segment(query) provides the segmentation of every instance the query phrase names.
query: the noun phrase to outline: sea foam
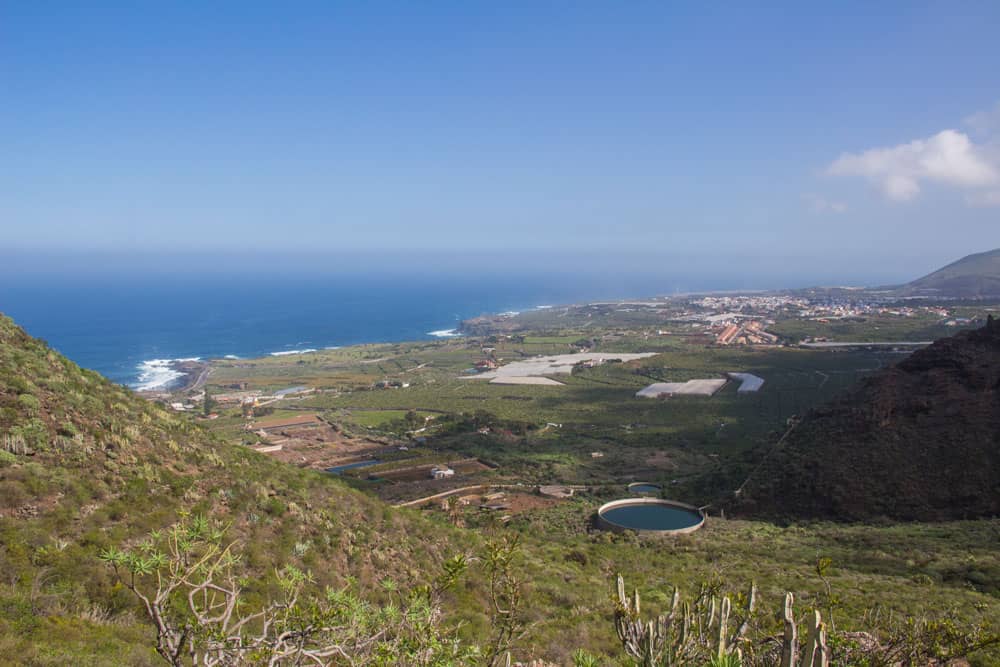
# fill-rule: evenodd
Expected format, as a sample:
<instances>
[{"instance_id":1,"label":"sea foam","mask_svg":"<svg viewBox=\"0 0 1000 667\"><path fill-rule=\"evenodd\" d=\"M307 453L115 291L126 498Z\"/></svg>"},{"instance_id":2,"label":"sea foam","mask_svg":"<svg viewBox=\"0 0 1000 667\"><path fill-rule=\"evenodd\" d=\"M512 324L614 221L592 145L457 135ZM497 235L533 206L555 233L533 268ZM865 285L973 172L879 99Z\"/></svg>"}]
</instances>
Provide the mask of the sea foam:
<instances>
[{"instance_id":1,"label":"sea foam","mask_svg":"<svg viewBox=\"0 0 1000 667\"><path fill-rule=\"evenodd\" d=\"M168 359L156 359L144 361L137 365L139 373L136 381L130 386L138 391L147 391L167 388L178 380L182 378L187 374L176 369L176 365L183 362L199 361L201 357L190 357L192 358Z\"/></svg>"},{"instance_id":2,"label":"sea foam","mask_svg":"<svg viewBox=\"0 0 1000 667\"><path fill-rule=\"evenodd\" d=\"M457 337L462 335L455 329L445 329L443 330L439 330L428 332L428 335L436 337L446 338L451 337Z\"/></svg>"},{"instance_id":3,"label":"sea foam","mask_svg":"<svg viewBox=\"0 0 1000 667\"><path fill-rule=\"evenodd\" d=\"M274 357L293 355L303 354L315 352L319 350L312 348L306 348L308 349L292 350L271 352L269 356L276 356Z\"/></svg>"}]
</instances>

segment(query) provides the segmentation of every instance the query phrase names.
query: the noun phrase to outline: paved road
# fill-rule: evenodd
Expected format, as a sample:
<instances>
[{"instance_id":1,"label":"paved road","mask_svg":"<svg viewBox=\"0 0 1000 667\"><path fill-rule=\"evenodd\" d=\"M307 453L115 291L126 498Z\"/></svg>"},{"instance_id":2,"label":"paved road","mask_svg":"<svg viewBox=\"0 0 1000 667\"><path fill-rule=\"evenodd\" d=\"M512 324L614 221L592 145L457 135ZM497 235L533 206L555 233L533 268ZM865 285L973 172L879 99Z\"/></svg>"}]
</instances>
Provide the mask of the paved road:
<instances>
[{"instance_id":1,"label":"paved road","mask_svg":"<svg viewBox=\"0 0 1000 667\"><path fill-rule=\"evenodd\" d=\"M859 347L863 346L870 347L916 346L929 346L934 341L904 341L882 342L829 342L822 342L800 343L801 347L818 348Z\"/></svg>"},{"instance_id":2,"label":"paved road","mask_svg":"<svg viewBox=\"0 0 1000 667\"><path fill-rule=\"evenodd\" d=\"M201 371L193 384L185 390L190 391L195 391L201 388L205 383L212 370L211 366L206 365Z\"/></svg>"}]
</instances>

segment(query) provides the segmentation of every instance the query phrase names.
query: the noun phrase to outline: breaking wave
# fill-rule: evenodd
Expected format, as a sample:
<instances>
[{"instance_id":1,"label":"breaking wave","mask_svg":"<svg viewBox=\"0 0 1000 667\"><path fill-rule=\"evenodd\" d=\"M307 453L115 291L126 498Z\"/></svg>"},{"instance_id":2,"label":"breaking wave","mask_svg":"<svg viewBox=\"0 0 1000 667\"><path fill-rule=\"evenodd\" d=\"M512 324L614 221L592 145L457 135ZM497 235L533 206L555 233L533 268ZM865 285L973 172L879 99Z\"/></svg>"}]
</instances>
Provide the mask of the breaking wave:
<instances>
[{"instance_id":1,"label":"breaking wave","mask_svg":"<svg viewBox=\"0 0 1000 667\"><path fill-rule=\"evenodd\" d=\"M461 334L458 330L454 329L442 329L444 330L439 330L428 332L428 335L441 338L456 337L461 336Z\"/></svg>"},{"instance_id":2,"label":"breaking wave","mask_svg":"<svg viewBox=\"0 0 1000 667\"><path fill-rule=\"evenodd\" d=\"M181 362L200 361L200 356L191 358L171 359L156 359L144 361L137 365L138 373L137 381L132 384L132 388L139 391L147 391L167 388L187 375L175 367Z\"/></svg>"}]
</instances>

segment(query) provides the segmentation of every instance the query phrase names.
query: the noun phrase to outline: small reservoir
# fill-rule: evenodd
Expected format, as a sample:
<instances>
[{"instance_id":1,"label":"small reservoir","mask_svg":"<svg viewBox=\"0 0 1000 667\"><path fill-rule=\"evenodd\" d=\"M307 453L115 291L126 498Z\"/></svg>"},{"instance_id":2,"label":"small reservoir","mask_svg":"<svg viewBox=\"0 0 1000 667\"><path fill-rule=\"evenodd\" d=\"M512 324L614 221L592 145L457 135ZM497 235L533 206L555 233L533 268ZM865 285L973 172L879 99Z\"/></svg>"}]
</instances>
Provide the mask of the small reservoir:
<instances>
[{"instance_id":1,"label":"small reservoir","mask_svg":"<svg viewBox=\"0 0 1000 667\"><path fill-rule=\"evenodd\" d=\"M346 464L340 465L325 469L327 472L340 475L343 471L357 468L361 468L376 465L380 463L380 461L376 459L372 459Z\"/></svg>"},{"instance_id":2,"label":"small reservoir","mask_svg":"<svg viewBox=\"0 0 1000 667\"><path fill-rule=\"evenodd\" d=\"M598 509L598 525L603 529L619 532L624 530L651 531L668 534L680 534L689 533L699 529L704 523L704 515L698 508L682 503L651 498L630 498L607 503Z\"/></svg>"},{"instance_id":3,"label":"small reservoir","mask_svg":"<svg viewBox=\"0 0 1000 667\"><path fill-rule=\"evenodd\" d=\"M627 489L631 493L643 496L653 495L657 495L661 492L662 487L658 485L646 482L636 482L628 485Z\"/></svg>"}]
</instances>

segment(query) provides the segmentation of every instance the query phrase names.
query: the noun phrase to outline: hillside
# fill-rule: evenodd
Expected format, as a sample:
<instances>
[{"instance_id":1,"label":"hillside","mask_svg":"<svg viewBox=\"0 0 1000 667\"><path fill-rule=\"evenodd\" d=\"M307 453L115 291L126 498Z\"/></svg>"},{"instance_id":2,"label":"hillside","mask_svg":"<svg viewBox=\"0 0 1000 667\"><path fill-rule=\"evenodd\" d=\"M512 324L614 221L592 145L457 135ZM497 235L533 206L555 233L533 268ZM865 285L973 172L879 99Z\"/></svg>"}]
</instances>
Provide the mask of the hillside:
<instances>
[{"instance_id":1,"label":"hillside","mask_svg":"<svg viewBox=\"0 0 1000 667\"><path fill-rule=\"evenodd\" d=\"M923 277L906 284L897 290L902 296L940 296L954 298L973 298L994 297L1000 295L1000 248L992 251L969 255Z\"/></svg>"},{"instance_id":2,"label":"hillside","mask_svg":"<svg viewBox=\"0 0 1000 667\"><path fill-rule=\"evenodd\" d=\"M737 502L737 511L749 515L854 520L888 517L906 520L937 520L1000 516L1000 326L991 318L985 327L943 339L874 376L829 405L810 412L752 476Z\"/></svg>"},{"instance_id":3,"label":"hillside","mask_svg":"<svg viewBox=\"0 0 1000 667\"><path fill-rule=\"evenodd\" d=\"M230 525L229 534L243 544L243 569L249 577L262 577L286 562L312 572L318 585L372 587L388 575L405 587L426 582L446 559L475 541L454 539L457 531L412 514L390 511L385 505L324 475L281 464L243 448L222 443L186 418L175 416L68 360L0 315L0 566L5 584L0 595L0 664L46 664L131 665L160 664L151 650L151 630L135 611L134 601L96 556L110 546L130 543L177 520L182 511L215 517Z\"/></svg>"}]
</instances>

